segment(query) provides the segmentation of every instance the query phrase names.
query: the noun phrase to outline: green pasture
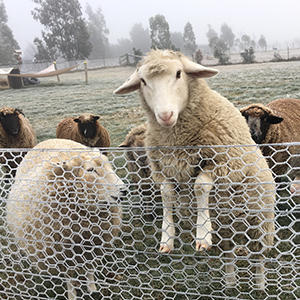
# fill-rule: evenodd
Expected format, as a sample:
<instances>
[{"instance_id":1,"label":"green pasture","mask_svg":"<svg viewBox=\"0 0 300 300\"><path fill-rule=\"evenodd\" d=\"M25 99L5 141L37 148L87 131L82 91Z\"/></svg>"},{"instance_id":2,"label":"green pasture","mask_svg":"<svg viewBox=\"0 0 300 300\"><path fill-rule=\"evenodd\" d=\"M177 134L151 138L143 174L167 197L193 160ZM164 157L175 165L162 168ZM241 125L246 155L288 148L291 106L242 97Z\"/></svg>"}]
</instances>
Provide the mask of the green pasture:
<instances>
[{"instance_id":1,"label":"green pasture","mask_svg":"<svg viewBox=\"0 0 300 300\"><path fill-rule=\"evenodd\" d=\"M116 96L112 93L135 69L131 67L119 67L89 71L89 84L85 84L84 72L75 72L59 76L62 82L58 83L56 77L41 78L41 85L26 87L18 90L14 89L0 90L0 106L6 105L22 109L31 122L36 132L39 141L54 137L57 124L66 116L78 115L84 112L89 112L101 115L101 120L104 126L109 130L112 140L112 146L118 146L130 128L140 123L145 119L139 104L138 93L135 92L124 96ZM218 75L207 80L211 87L226 97L238 107L254 102L266 103L277 98L286 97L300 98L300 62L285 62L280 63L271 63L247 65L217 66L220 71Z\"/></svg>"},{"instance_id":2,"label":"green pasture","mask_svg":"<svg viewBox=\"0 0 300 300\"><path fill-rule=\"evenodd\" d=\"M241 258L237 262L242 280L237 287L226 289L223 283L222 263L219 250L215 247L207 253L195 253L191 231L191 225L186 219L179 224L182 229L176 242L176 250L170 254L159 254L158 249L162 216L160 199L156 200L157 208L153 213L156 220L143 217L141 197L133 195L123 205L123 226L120 238L115 241L115 249L103 259L104 269L100 263L97 274L97 282L101 292L88 299L141 299L145 300L182 299L268 299L295 300L300 298L299 261L299 224L292 213L277 218L277 234L276 245L266 259L266 266L268 285L264 292L254 290L248 260ZM39 141L55 137L56 126L65 117L78 115L84 112L90 112L101 116L100 120L110 133L113 147L120 144L130 128L143 122L145 118L139 104L138 92L122 96L113 96L113 90L123 83L134 70L131 66L88 71L89 82L86 86L84 72L77 72L61 75L59 84L56 77L41 79L40 85L27 87L17 90L12 89L0 90L0 105L20 108L30 120L36 132ZM246 65L217 66L220 72L216 77L208 79L209 85L231 101L237 108L256 102L267 103L275 99L288 97L300 99L300 62L284 62ZM3 259L0 254L0 270L6 270L0 274L0 281L7 283L0 286L0 298L7 299L64 299L65 288L60 277L52 277L48 274L40 275L31 269L26 261L17 261L17 267L10 261L9 252L11 239L4 230L5 212L3 202L0 206L0 235ZM114 159L114 166L118 168L117 172L124 175L124 160L121 153L116 150L110 154ZM288 205L289 199L283 195L280 210L292 210ZM120 275L118 280L105 278L103 274L107 271ZM18 292L20 296L15 297Z\"/></svg>"}]
</instances>

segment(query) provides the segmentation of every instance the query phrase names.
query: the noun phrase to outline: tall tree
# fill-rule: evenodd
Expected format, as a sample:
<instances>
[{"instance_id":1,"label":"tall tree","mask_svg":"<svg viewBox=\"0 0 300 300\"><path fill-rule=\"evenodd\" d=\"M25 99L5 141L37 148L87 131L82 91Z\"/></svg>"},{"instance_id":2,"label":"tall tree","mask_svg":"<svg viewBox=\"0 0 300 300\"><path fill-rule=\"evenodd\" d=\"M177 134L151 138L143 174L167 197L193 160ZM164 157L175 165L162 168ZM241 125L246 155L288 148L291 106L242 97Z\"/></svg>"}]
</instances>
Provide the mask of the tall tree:
<instances>
[{"instance_id":1,"label":"tall tree","mask_svg":"<svg viewBox=\"0 0 300 300\"><path fill-rule=\"evenodd\" d=\"M218 38L218 36L217 32L213 29L211 25L209 23L208 28L208 33L207 31L206 35L210 44L210 41L216 38Z\"/></svg>"},{"instance_id":2,"label":"tall tree","mask_svg":"<svg viewBox=\"0 0 300 300\"><path fill-rule=\"evenodd\" d=\"M106 25L105 19L101 9L100 7L94 12L92 8L89 4L87 4L86 11L88 18L88 30L90 38L89 39L93 47L91 53L89 57L94 59L106 57L106 53L108 48L109 41L108 43L108 37L109 31Z\"/></svg>"},{"instance_id":3,"label":"tall tree","mask_svg":"<svg viewBox=\"0 0 300 300\"><path fill-rule=\"evenodd\" d=\"M228 46L230 48L232 48L234 44L235 36L233 33L231 28L225 23L223 25L222 23L221 30L220 39L224 41Z\"/></svg>"},{"instance_id":4,"label":"tall tree","mask_svg":"<svg viewBox=\"0 0 300 300\"><path fill-rule=\"evenodd\" d=\"M170 36L169 25L164 16L159 14L149 19L150 27L151 47L151 48L158 49L173 49L174 47L172 44Z\"/></svg>"},{"instance_id":5,"label":"tall tree","mask_svg":"<svg viewBox=\"0 0 300 300\"><path fill-rule=\"evenodd\" d=\"M144 29L142 24L141 23L138 23L134 24L130 31L130 37L134 48L139 49L143 52L145 52L149 51L151 45L150 34L149 36L149 31L148 29Z\"/></svg>"},{"instance_id":6,"label":"tall tree","mask_svg":"<svg viewBox=\"0 0 300 300\"><path fill-rule=\"evenodd\" d=\"M50 53L55 53L55 58L61 55L64 58L68 60L77 59L83 59L88 57L92 49L92 46L89 40L87 25L82 15L81 7L78 0L32 0L37 5L32 12L34 19L40 22L44 26L44 30L42 32L42 36L46 49L47 47Z\"/></svg>"},{"instance_id":7,"label":"tall tree","mask_svg":"<svg viewBox=\"0 0 300 300\"><path fill-rule=\"evenodd\" d=\"M193 28L190 22L189 22L185 25L183 34L184 46L185 52L190 55L194 55L193 54L197 48L195 35L193 29Z\"/></svg>"},{"instance_id":8,"label":"tall tree","mask_svg":"<svg viewBox=\"0 0 300 300\"><path fill-rule=\"evenodd\" d=\"M184 46L183 34L180 32L172 32L170 33L171 37L171 41L174 46L178 49L180 50L178 51L183 50Z\"/></svg>"},{"instance_id":9,"label":"tall tree","mask_svg":"<svg viewBox=\"0 0 300 300\"><path fill-rule=\"evenodd\" d=\"M245 34L244 33L241 37L241 42L243 46L244 49L248 49L251 45L251 39L249 35Z\"/></svg>"},{"instance_id":10,"label":"tall tree","mask_svg":"<svg viewBox=\"0 0 300 300\"><path fill-rule=\"evenodd\" d=\"M267 44L266 39L263 35L261 35L259 41L258 39L258 44L260 48L265 50L266 52L267 48Z\"/></svg>"},{"instance_id":11,"label":"tall tree","mask_svg":"<svg viewBox=\"0 0 300 300\"><path fill-rule=\"evenodd\" d=\"M6 65L17 62L15 57L14 55L14 51L19 48L19 46L13 35L13 33L9 26L7 25L8 19L5 6L2 0L0 0L0 64L2 65Z\"/></svg>"}]
</instances>

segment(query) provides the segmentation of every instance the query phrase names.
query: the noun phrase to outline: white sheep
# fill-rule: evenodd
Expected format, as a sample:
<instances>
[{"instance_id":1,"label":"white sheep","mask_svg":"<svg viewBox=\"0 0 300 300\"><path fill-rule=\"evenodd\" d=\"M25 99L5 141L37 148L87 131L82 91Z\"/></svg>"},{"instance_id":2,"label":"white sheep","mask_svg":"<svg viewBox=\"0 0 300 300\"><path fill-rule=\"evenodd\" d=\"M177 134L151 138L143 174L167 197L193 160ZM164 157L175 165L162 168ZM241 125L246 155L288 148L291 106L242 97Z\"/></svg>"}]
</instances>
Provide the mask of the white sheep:
<instances>
[{"instance_id":1,"label":"white sheep","mask_svg":"<svg viewBox=\"0 0 300 300\"><path fill-rule=\"evenodd\" d=\"M146 146L165 146L178 147L174 149L166 147L150 150L148 154L154 180L161 185L163 204L163 216L160 252L170 252L174 247L175 230L172 211L181 188L186 189L186 185L192 186L197 206L196 239L196 250L200 251L210 248L212 244L212 226L221 240L219 244L229 259L225 265L227 284L235 284L234 267L232 263L234 256L232 249L236 249L246 240L245 245L261 259L263 251L273 245L274 221L274 182L270 171L264 158L252 139L247 125L240 113L229 101L216 92L211 90L202 78L214 76L219 71L194 63L180 53L167 50L152 50L143 60L136 70L124 84L114 91L117 95L139 90L142 105L146 113L148 125L145 140ZM256 270L256 282L259 288L264 288L263 263L258 263ZM251 145L253 146L215 147L218 145ZM196 146L185 149L179 148L183 146ZM213 222L209 219L209 207Z\"/></svg>"},{"instance_id":2,"label":"white sheep","mask_svg":"<svg viewBox=\"0 0 300 300\"><path fill-rule=\"evenodd\" d=\"M54 275L64 274L68 279L67 283L69 300L76 299L76 276L81 274L87 277L89 292L96 291L94 280L95 258L100 258L105 252L105 248L111 246L110 241L119 233L121 218L121 208L118 199L122 194L123 182L114 172L106 156L99 153L99 151L70 140L60 139L51 139L40 143L28 152L19 167L7 201L7 222L9 230L14 234L20 247L24 251L39 270L47 271Z\"/></svg>"},{"instance_id":3,"label":"white sheep","mask_svg":"<svg viewBox=\"0 0 300 300\"><path fill-rule=\"evenodd\" d=\"M31 148L35 146L37 142L35 133L28 119L24 116L23 112L19 109L10 107L2 107L0 110L0 148ZM14 176L17 168L27 151L17 152L11 152L5 151L0 159L0 163L5 165L9 170L10 173Z\"/></svg>"}]
</instances>

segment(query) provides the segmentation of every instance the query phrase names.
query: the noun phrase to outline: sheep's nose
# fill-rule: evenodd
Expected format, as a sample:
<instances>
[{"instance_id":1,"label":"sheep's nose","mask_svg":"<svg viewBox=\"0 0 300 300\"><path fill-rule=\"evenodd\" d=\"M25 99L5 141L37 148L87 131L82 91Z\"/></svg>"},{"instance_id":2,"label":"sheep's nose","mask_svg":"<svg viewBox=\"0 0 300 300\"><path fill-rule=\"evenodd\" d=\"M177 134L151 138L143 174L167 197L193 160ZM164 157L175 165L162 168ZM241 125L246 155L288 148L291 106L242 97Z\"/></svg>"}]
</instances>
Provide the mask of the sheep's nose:
<instances>
[{"instance_id":1,"label":"sheep's nose","mask_svg":"<svg viewBox=\"0 0 300 300\"><path fill-rule=\"evenodd\" d=\"M172 111L170 112L163 112L158 114L158 116L162 121L167 122L171 119L174 114L174 112Z\"/></svg>"}]
</instances>

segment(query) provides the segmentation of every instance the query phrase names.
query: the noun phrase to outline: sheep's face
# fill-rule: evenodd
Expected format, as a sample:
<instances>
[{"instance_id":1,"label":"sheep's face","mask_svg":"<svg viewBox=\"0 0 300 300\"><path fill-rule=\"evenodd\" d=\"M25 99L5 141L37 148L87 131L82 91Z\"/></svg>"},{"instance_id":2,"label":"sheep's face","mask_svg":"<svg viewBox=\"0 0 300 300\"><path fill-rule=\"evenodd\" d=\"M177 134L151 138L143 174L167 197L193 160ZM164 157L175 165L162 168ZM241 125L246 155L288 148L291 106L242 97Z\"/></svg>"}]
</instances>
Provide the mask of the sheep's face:
<instances>
[{"instance_id":1,"label":"sheep's face","mask_svg":"<svg viewBox=\"0 0 300 300\"><path fill-rule=\"evenodd\" d=\"M92 151L94 155L93 156L90 152L81 154L64 161L55 164L54 169L49 173L48 178L57 185L57 190L61 189L61 184L63 189L66 189L73 193L78 202L87 203L92 207L100 202L108 203L112 202L121 197L124 190L125 190L125 186L121 179L114 172L106 156L99 154L98 150Z\"/></svg>"},{"instance_id":2,"label":"sheep's face","mask_svg":"<svg viewBox=\"0 0 300 300\"><path fill-rule=\"evenodd\" d=\"M186 106L189 98L189 92L188 77L204 78L213 76L219 72L214 69L204 67L191 61L180 53L167 50L152 50L144 59L140 66L130 77L124 84L113 92L117 94L122 94L131 92L135 90L139 89L144 100L147 106L154 115L157 122L164 127L173 127L176 123L179 115Z\"/></svg>"},{"instance_id":3,"label":"sheep's face","mask_svg":"<svg viewBox=\"0 0 300 300\"><path fill-rule=\"evenodd\" d=\"M100 118L97 116L92 116L88 119L75 118L74 121L74 122L78 123L78 127L80 134L84 137L88 139L91 139L95 137L97 132L97 120Z\"/></svg>"},{"instance_id":4,"label":"sheep's face","mask_svg":"<svg viewBox=\"0 0 300 300\"><path fill-rule=\"evenodd\" d=\"M141 67L138 71L138 75L141 81L140 91L147 105L155 116L157 123L164 127L172 127L176 124L179 114L187 106L189 91L187 81L187 75L184 73L182 64L177 60L166 61L156 64L148 64Z\"/></svg>"},{"instance_id":5,"label":"sheep's face","mask_svg":"<svg viewBox=\"0 0 300 300\"><path fill-rule=\"evenodd\" d=\"M250 109L243 111L242 110L242 114L245 118L249 127L252 138L257 144L261 144L265 142L266 136L268 132L271 125L273 124L277 124L283 121L283 118L276 116L261 109L256 108L254 109Z\"/></svg>"},{"instance_id":6,"label":"sheep's face","mask_svg":"<svg viewBox=\"0 0 300 300\"><path fill-rule=\"evenodd\" d=\"M6 114L2 112L0 114L0 121L3 128L7 134L12 136L16 136L19 134L21 125L19 117L20 111L15 109L13 113L6 113Z\"/></svg>"}]
</instances>

